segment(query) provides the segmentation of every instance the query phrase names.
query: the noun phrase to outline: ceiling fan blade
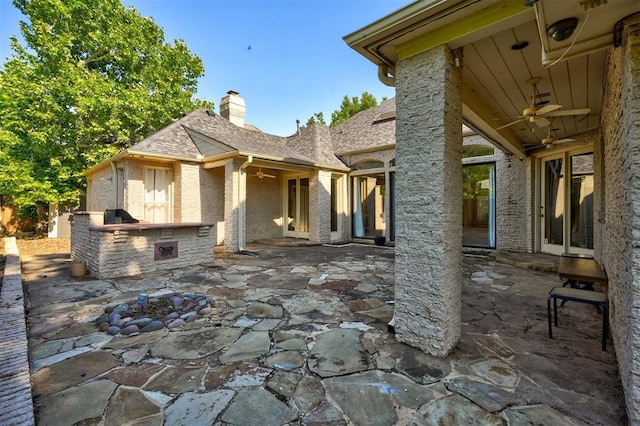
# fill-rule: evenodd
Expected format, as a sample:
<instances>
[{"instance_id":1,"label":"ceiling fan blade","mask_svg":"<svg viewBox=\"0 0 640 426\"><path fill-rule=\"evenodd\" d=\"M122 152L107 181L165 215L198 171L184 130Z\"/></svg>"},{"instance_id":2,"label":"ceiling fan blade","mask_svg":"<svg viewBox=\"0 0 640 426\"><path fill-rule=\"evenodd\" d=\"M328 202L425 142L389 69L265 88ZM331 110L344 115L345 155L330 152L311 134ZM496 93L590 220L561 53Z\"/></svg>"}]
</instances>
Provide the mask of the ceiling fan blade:
<instances>
[{"instance_id":1,"label":"ceiling fan blade","mask_svg":"<svg viewBox=\"0 0 640 426\"><path fill-rule=\"evenodd\" d=\"M541 128L545 127L550 126L551 122L542 116L535 116L531 118L533 119L532 120L537 126Z\"/></svg>"},{"instance_id":2,"label":"ceiling fan blade","mask_svg":"<svg viewBox=\"0 0 640 426\"><path fill-rule=\"evenodd\" d=\"M560 105L553 104L549 104L542 107L536 111L534 115L545 115L549 113L557 110L563 107Z\"/></svg>"},{"instance_id":3,"label":"ceiling fan blade","mask_svg":"<svg viewBox=\"0 0 640 426\"><path fill-rule=\"evenodd\" d=\"M509 123L505 125L496 128L493 130L500 130L502 129L510 126L521 122L527 119L527 117L525 117L520 119L519 119L515 121Z\"/></svg>"},{"instance_id":4,"label":"ceiling fan blade","mask_svg":"<svg viewBox=\"0 0 640 426\"><path fill-rule=\"evenodd\" d=\"M574 139L568 138L565 138L557 140L551 143L555 144L559 144L568 142L572 142L576 140Z\"/></svg>"},{"instance_id":5,"label":"ceiling fan blade","mask_svg":"<svg viewBox=\"0 0 640 426\"><path fill-rule=\"evenodd\" d=\"M558 111L550 112L545 115L553 117L558 116L579 115L585 115L590 113L592 111L588 108L583 108L581 109L577 109Z\"/></svg>"},{"instance_id":6,"label":"ceiling fan blade","mask_svg":"<svg viewBox=\"0 0 640 426\"><path fill-rule=\"evenodd\" d=\"M541 144L537 144L525 148L525 151L528 151L536 149L541 148L545 145Z\"/></svg>"}]
</instances>

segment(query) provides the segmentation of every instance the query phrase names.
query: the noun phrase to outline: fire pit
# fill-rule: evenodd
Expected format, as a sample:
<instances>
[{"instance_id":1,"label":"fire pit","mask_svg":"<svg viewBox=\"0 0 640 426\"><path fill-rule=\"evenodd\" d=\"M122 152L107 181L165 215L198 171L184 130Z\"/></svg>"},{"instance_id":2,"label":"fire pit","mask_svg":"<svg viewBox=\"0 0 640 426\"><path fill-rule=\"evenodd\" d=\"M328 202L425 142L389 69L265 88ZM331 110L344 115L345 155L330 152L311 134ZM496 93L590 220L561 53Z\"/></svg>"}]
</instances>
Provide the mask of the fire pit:
<instances>
[{"instance_id":1,"label":"fire pit","mask_svg":"<svg viewBox=\"0 0 640 426\"><path fill-rule=\"evenodd\" d=\"M165 327L171 329L182 327L212 312L212 302L202 293L169 293L154 297L147 297L144 293L136 300L105 308L105 312L96 321L97 328L111 335L116 335L120 334L129 336L161 329Z\"/></svg>"}]
</instances>

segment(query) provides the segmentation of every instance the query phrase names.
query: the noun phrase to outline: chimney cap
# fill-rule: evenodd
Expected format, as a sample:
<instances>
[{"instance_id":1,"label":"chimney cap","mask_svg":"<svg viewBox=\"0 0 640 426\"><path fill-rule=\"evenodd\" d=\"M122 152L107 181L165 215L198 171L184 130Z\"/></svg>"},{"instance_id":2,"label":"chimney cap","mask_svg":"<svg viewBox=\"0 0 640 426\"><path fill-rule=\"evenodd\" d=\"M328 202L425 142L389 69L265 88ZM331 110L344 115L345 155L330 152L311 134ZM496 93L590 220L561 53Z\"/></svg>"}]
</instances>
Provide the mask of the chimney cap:
<instances>
[{"instance_id":1,"label":"chimney cap","mask_svg":"<svg viewBox=\"0 0 640 426\"><path fill-rule=\"evenodd\" d=\"M227 94L232 95L237 95L240 93L238 92L233 90L229 90L227 93Z\"/></svg>"}]
</instances>

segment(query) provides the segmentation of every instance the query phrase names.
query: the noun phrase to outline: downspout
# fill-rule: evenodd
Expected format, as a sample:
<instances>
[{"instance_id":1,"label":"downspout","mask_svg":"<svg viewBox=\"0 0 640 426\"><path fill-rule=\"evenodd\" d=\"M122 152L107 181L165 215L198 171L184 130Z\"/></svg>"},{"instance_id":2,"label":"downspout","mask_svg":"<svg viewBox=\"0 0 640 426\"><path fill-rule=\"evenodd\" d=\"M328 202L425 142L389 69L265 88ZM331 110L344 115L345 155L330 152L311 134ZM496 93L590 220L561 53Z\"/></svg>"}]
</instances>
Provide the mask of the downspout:
<instances>
[{"instance_id":1,"label":"downspout","mask_svg":"<svg viewBox=\"0 0 640 426\"><path fill-rule=\"evenodd\" d=\"M118 207L118 181L117 168L115 162L111 161L110 163L112 174L112 182L114 189L113 195L113 199L114 203L112 208L117 209Z\"/></svg>"},{"instance_id":2,"label":"downspout","mask_svg":"<svg viewBox=\"0 0 640 426\"><path fill-rule=\"evenodd\" d=\"M239 199L238 214L238 252L244 252L245 234L246 206L246 178L244 179L245 185L243 186L242 184L245 174L244 170L253 162L253 158L250 154L247 160L240 166L238 180L238 195Z\"/></svg>"},{"instance_id":3,"label":"downspout","mask_svg":"<svg viewBox=\"0 0 640 426\"><path fill-rule=\"evenodd\" d=\"M387 86L391 87L395 87L395 77L394 75L390 75L389 70L389 66L386 64L381 64L379 65L378 66L378 78L381 82Z\"/></svg>"}]
</instances>

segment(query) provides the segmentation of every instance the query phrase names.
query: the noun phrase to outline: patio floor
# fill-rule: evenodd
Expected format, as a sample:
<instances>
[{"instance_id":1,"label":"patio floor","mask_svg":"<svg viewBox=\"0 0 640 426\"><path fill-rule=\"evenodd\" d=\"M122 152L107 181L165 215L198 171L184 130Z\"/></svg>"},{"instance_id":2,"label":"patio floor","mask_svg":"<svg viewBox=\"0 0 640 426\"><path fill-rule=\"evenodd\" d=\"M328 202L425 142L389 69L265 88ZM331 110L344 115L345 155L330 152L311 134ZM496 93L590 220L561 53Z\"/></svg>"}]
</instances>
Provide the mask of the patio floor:
<instances>
[{"instance_id":1,"label":"patio floor","mask_svg":"<svg viewBox=\"0 0 640 426\"><path fill-rule=\"evenodd\" d=\"M560 326L554 330L554 339L547 338L546 293L561 283L556 274L497 262L483 255L466 255L463 259L464 280L461 341L447 359L437 359L396 341L386 328L393 313L394 271L394 248L361 245L296 247L247 244L248 254L218 254L212 263L150 276L105 281L70 277L68 257L60 256L22 258L24 287L27 293L31 376L38 424L172 425L227 424L241 425L320 424L392 425L469 424L626 424L624 400L612 343L606 353L600 350L601 316L593 306L571 303L560 310ZM124 338L98 331L93 321L108 307L136 299L140 291L156 297L168 292L203 293L213 302L212 311L190 325L172 330L163 329Z\"/></svg>"}]
</instances>

